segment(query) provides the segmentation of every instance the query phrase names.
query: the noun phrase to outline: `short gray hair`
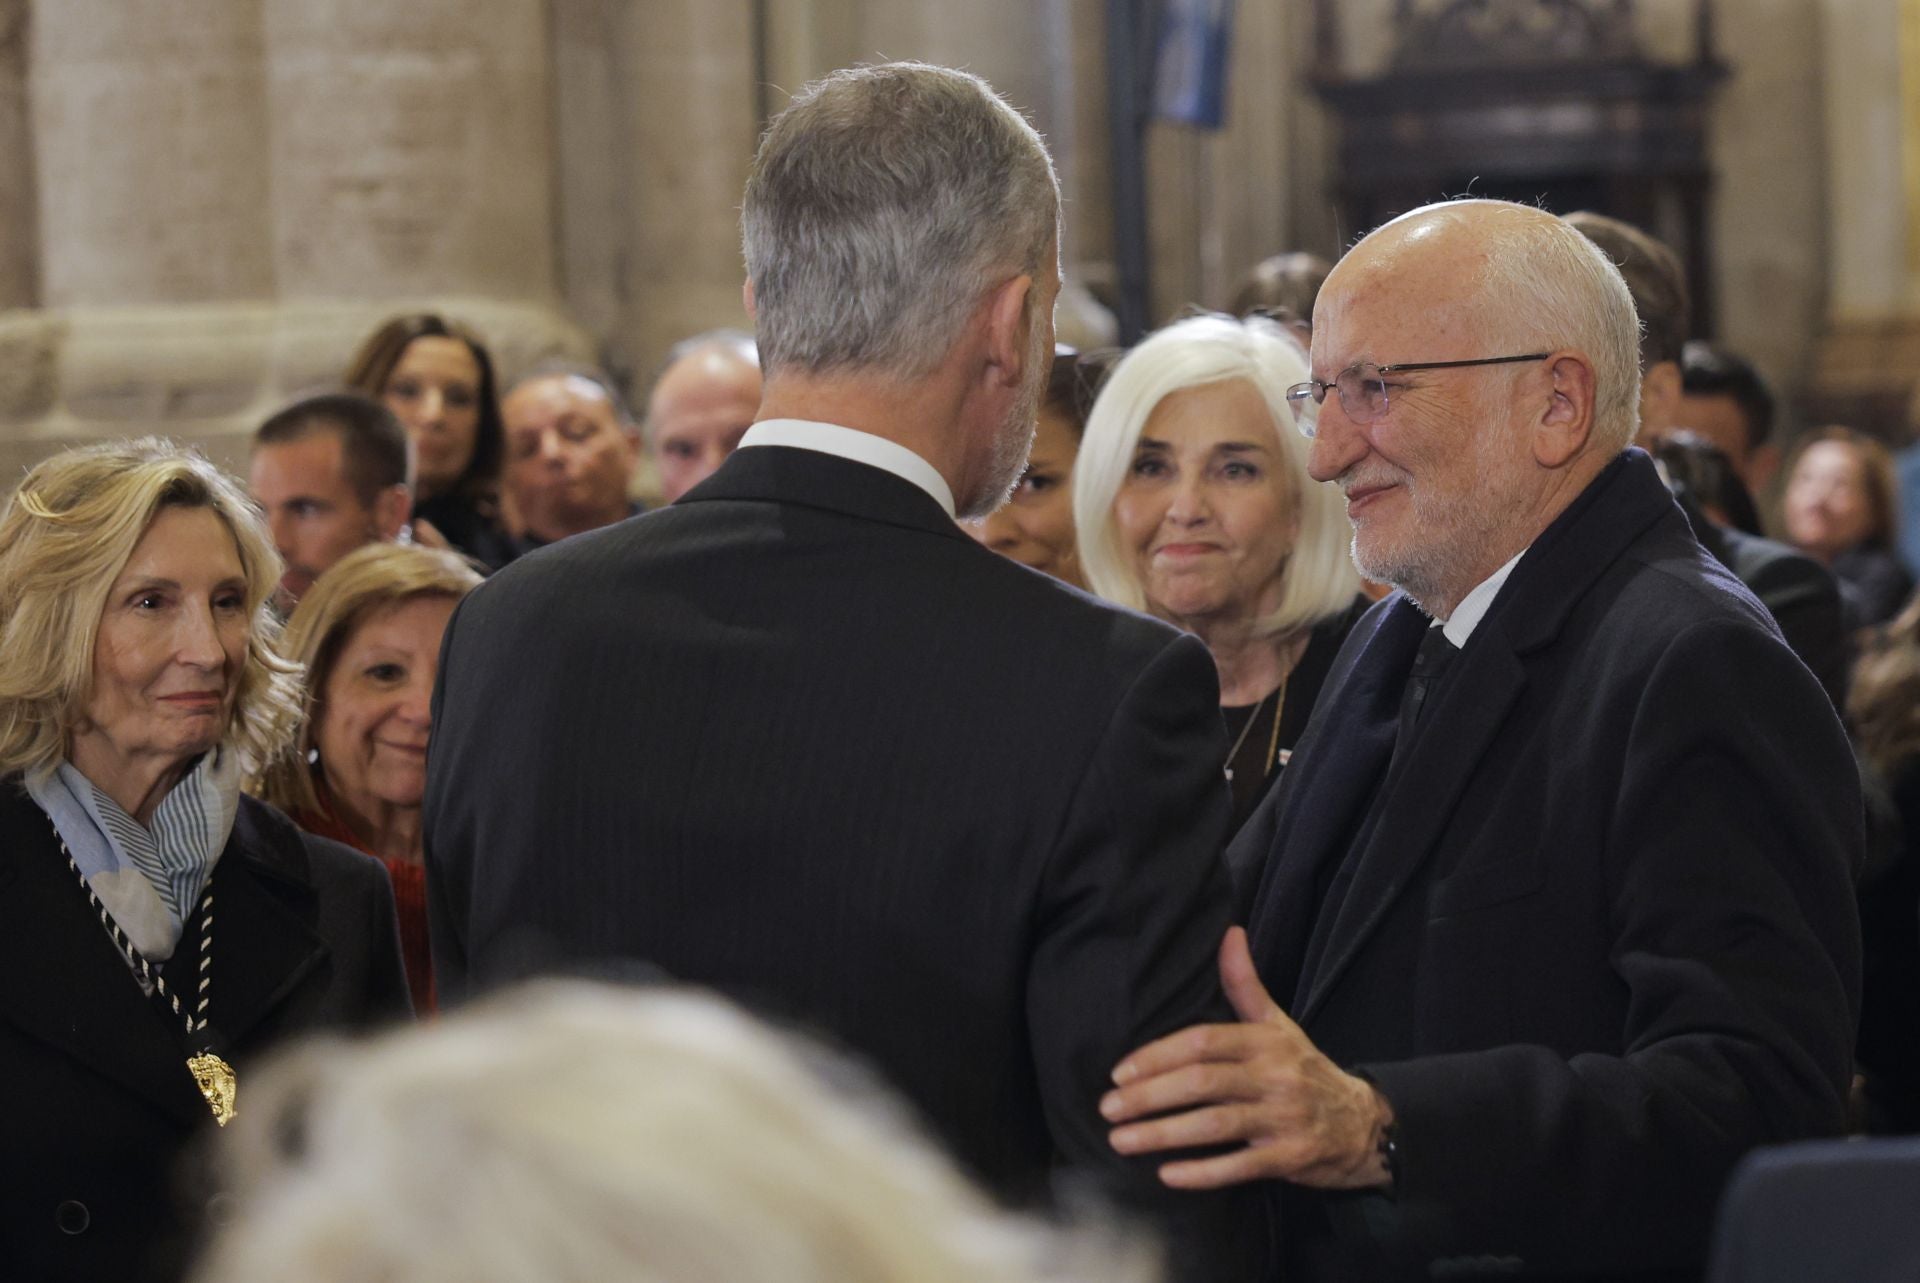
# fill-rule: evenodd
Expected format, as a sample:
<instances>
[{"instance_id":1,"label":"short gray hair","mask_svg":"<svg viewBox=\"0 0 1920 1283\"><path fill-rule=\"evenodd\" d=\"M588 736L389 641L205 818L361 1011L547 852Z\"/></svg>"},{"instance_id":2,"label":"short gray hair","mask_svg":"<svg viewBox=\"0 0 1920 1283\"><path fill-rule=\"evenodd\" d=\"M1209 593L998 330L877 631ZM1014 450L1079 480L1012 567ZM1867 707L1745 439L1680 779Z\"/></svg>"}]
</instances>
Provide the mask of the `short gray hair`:
<instances>
[{"instance_id":1,"label":"short gray hair","mask_svg":"<svg viewBox=\"0 0 1920 1283\"><path fill-rule=\"evenodd\" d=\"M1503 218L1486 236L1486 265L1480 279L1483 323L1525 351L1534 343L1563 344L1583 352L1593 364L1596 378L1592 445L1609 457L1627 448L1637 433L1640 392L1640 325L1632 294L1619 269L1594 242L1566 220L1552 217Z\"/></svg>"},{"instance_id":2,"label":"short gray hair","mask_svg":"<svg viewBox=\"0 0 1920 1283\"><path fill-rule=\"evenodd\" d=\"M520 389L534 383L555 379L577 379L597 388L608 402L614 413L616 422L623 427L631 426L634 421L627 402L615 378L600 367L559 358L550 358L541 361L506 385L501 397L502 404Z\"/></svg>"},{"instance_id":3,"label":"short gray hair","mask_svg":"<svg viewBox=\"0 0 1920 1283\"><path fill-rule=\"evenodd\" d=\"M1052 164L1041 137L983 80L965 72L903 61L837 72L804 88L763 135L745 190L742 223L747 272L753 288L761 362L767 371L868 369L907 378L926 373L944 357L964 319L999 272L1034 273L1057 234L1059 191Z\"/></svg>"}]
</instances>

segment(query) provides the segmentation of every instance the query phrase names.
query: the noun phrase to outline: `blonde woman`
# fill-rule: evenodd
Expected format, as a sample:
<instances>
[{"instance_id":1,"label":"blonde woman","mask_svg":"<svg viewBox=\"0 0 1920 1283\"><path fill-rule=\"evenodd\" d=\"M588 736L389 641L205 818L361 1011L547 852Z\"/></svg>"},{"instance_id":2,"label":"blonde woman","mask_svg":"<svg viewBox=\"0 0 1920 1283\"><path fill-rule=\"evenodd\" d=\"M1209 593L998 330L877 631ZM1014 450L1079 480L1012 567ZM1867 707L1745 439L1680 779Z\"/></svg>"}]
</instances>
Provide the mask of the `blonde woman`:
<instances>
[{"instance_id":1,"label":"blonde woman","mask_svg":"<svg viewBox=\"0 0 1920 1283\"><path fill-rule=\"evenodd\" d=\"M910 1125L894 1095L859 1069L692 990L624 990L579 982L547 982L466 1007L442 1020L358 1046L317 1046L278 1066L265 1092L272 1100L223 1140L226 1182L242 1194L235 1220L210 1253L198 1283L345 1283L374 1279L444 1283L715 1283L1153 1283L1152 1254L1109 1233L1067 1233L1000 1209Z\"/></svg>"},{"instance_id":2,"label":"blonde woman","mask_svg":"<svg viewBox=\"0 0 1920 1283\"><path fill-rule=\"evenodd\" d=\"M1231 748L1221 765L1232 787L1236 831L1276 782L1312 711L1321 685L1344 638L1367 605L1350 555L1351 533L1339 491L1311 480L1306 469L1307 445L1284 398L1286 387L1309 377L1306 353L1280 325L1267 319L1202 315L1175 322L1144 340L1116 363L1093 406L1074 472L1074 514L1085 575L1093 591L1122 605L1145 610L1206 641L1216 665Z\"/></svg>"},{"instance_id":3,"label":"blonde woman","mask_svg":"<svg viewBox=\"0 0 1920 1283\"><path fill-rule=\"evenodd\" d=\"M362 1023L407 1010L390 887L376 861L301 832L277 811L240 793L243 770L285 744L298 712L298 668L275 657L267 602L281 571L271 543L242 491L203 459L154 439L71 450L32 469L0 517L0 836L0 1080L17 1087L0 1152L0 1254L10 1278L168 1278L181 1271L183 1244L202 1218L177 1200L172 1168L194 1135L248 1108L248 1070L263 1047L300 1030Z\"/></svg>"},{"instance_id":4,"label":"blonde woman","mask_svg":"<svg viewBox=\"0 0 1920 1283\"><path fill-rule=\"evenodd\" d=\"M393 881L407 972L416 1012L434 1008L426 919L421 817L431 720L429 711L443 632L454 607L481 579L463 559L450 551L371 543L340 559L302 599L287 626L281 649L307 671L305 707L289 748L273 760L258 782L256 793L290 814L307 831L347 843L381 860Z\"/></svg>"}]
</instances>

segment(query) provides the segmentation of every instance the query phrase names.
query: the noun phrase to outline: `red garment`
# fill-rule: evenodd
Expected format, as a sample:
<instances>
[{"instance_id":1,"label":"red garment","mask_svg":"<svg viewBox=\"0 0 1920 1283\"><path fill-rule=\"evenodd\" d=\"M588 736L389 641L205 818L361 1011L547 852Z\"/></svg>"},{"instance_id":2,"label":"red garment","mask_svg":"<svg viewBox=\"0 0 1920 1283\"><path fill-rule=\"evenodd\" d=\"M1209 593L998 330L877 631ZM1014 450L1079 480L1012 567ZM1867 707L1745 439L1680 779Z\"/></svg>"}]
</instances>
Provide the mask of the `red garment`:
<instances>
[{"instance_id":1,"label":"red garment","mask_svg":"<svg viewBox=\"0 0 1920 1283\"><path fill-rule=\"evenodd\" d=\"M315 781L323 809L317 812L301 810L292 817L299 826L314 835L334 840L376 857L388 871L395 898L402 955L415 1014L421 1018L436 1010L426 911L424 864L384 857L368 851L332 809L324 786Z\"/></svg>"}]
</instances>

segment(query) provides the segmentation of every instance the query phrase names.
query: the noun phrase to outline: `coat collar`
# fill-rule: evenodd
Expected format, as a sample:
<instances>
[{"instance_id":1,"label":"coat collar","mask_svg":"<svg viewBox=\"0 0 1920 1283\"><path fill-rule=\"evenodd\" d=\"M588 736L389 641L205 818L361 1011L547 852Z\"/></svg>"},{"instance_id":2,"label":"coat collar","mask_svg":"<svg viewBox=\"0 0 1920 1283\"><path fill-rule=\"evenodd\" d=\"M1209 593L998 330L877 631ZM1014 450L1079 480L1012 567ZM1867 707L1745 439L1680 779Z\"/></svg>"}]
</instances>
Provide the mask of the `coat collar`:
<instances>
[{"instance_id":1,"label":"coat collar","mask_svg":"<svg viewBox=\"0 0 1920 1283\"><path fill-rule=\"evenodd\" d=\"M14 779L0 783L0 955L0 1019L60 1050L190 1126L203 1122L208 1112L185 1067L184 1031L172 1016L142 993L64 861L52 827ZM251 798L245 798L213 881L217 917L211 1024L231 1048L244 1054L247 1037L326 955L304 912L313 894L304 849L290 822Z\"/></svg>"},{"instance_id":2,"label":"coat collar","mask_svg":"<svg viewBox=\"0 0 1920 1283\"><path fill-rule=\"evenodd\" d=\"M817 451L772 445L736 450L714 474L683 496L674 506L717 500L765 501L806 506L971 542L970 537L948 516L937 501L911 482L877 467Z\"/></svg>"},{"instance_id":3,"label":"coat collar","mask_svg":"<svg viewBox=\"0 0 1920 1283\"><path fill-rule=\"evenodd\" d=\"M1487 750L1527 686L1526 656L1557 639L1578 603L1609 568L1658 521L1685 522L1645 452L1631 448L1605 468L1531 546L1482 620L1426 715L1426 726L1385 780L1380 816L1365 849L1348 854L1363 809L1391 758L1400 694L1427 618L1399 593L1377 606L1357 632L1325 703L1346 711L1330 721L1327 745L1303 745L1283 785L1287 790L1277 846L1255 909L1282 919L1261 922L1263 936L1278 940L1275 927L1300 932L1300 950L1316 924L1311 921L1313 877L1324 860L1359 860L1333 922L1319 925L1329 942L1315 975L1299 977L1294 1019L1309 1021L1434 850Z\"/></svg>"}]
</instances>

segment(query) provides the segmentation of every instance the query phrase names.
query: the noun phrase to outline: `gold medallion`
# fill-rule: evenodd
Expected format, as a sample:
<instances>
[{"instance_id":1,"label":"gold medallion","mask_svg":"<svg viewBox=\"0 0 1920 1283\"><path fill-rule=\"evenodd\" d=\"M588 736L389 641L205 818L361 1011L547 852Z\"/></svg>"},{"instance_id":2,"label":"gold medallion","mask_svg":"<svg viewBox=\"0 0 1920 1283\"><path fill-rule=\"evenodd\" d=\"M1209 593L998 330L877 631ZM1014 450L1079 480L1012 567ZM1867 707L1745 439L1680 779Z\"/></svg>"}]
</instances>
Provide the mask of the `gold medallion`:
<instances>
[{"instance_id":1,"label":"gold medallion","mask_svg":"<svg viewBox=\"0 0 1920 1283\"><path fill-rule=\"evenodd\" d=\"M217 1124L223 1127L234 1117L237 1083L235 1072L229 1064L210 1051L188 1057L187 1065Z\"/></svg>"}]
</instances>

